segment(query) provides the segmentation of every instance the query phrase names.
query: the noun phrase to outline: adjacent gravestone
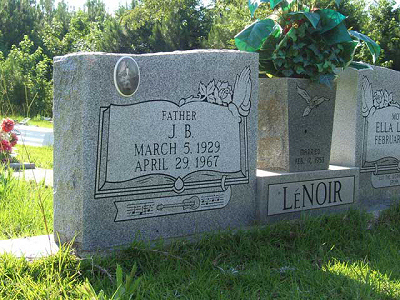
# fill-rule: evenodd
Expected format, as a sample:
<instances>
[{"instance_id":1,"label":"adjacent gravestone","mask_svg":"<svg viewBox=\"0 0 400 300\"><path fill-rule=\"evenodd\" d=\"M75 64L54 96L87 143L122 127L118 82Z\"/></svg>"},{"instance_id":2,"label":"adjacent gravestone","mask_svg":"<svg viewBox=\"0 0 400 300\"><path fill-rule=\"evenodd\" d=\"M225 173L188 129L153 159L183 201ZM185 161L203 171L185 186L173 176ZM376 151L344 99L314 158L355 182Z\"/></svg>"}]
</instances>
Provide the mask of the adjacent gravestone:
<instances>
[{"instance_id":1,"label":"adjacent gravestone","mask_svg":"<svg viewBox=\"0 0 400 300\"><path fill-rule=\"evenodd\" d=\"M291 172L322 170L328 170L330 155L336 88L316 83L306 79L284 78L260 78L259 121L259 135L257 168L264 170Z\"/></svg>"},{"instance_id":2,"label":"adjacent gravestone","mask_svg":"<svg viewBox=\"0 0 400 300\"><path fill-rule=\"evenodd\" d=\"M361 204L369 205L373 202L379 203L386 200L397 199L400 191L400 91L399 87L400 77L400 72L395 71L380 67L373 67L373 70L367 70L357 71L349 68L339 76L332 150L331 159L333 163L345 166L355 166L360 168L360 196Z\"/></svg>"},{"instance_id":3,"label":"adjacent gravestone","mask_svg":"<svg viewBox=\"0 0 400 300\"><path fill-rule=\"evenodd\" d=\"M251 224L255 218L256 163L258 84L258 54L235 51L200 50L146 55L127 55L96 53L80 53L54 58L54 230L62 243L75 239L75 246L83 252L127 244L137 238L148 240L185 236L203 232L236 227Z\"/></svg>"}]
</instances>

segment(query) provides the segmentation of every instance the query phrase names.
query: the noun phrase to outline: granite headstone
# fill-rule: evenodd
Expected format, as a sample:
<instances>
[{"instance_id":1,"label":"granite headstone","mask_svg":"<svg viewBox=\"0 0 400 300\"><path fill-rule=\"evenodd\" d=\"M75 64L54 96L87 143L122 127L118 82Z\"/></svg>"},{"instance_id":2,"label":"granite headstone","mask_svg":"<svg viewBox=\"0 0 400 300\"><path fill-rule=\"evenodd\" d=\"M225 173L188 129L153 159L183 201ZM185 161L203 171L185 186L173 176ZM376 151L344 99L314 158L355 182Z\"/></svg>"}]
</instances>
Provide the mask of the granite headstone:
<instances>
[{"instance_id":1,"label":"granite headstone","mask_svg":"<svg viewBox=\"0 0 400 300\"><path fill-rule=\"evenodd\" d=\"M374 66L372 70L359 70L349 69L341 73L338 80L338 87L331 157L332 163L344 166L354 166L360 168L360 203L365 206L382 201L398 199L400 189L400 72Z\"/></svg>"},{"instance_id":2,"label":"granite headstone","mask_svg":"<svg viewBox=\"0 0 400 300\"><path fill-rule=\"evenodd\" d=\"M190 51L141 55L131 55L96 53L78 53L54 58L54 231L62 243L75 239L75 247L82 252L128 244L136 239L152 240L186 236L204 232L250 225L255 219L256 163L258 87L258 54L238 51L197 50Z\"/></svg>"},{"instance_id":3,"label":"granite headstone","mask_svg":"<svg viewBox=\"0 0 400 300\"><path fill-rule=\"evenodd\" d=\"M260 78L259 121L259 134L257 168L264 170L291 172L321 170L328 169L329 163L333 121L335 93L335 87L318 84L306 79L284 78Z\"/></svg>"}]
</instances>

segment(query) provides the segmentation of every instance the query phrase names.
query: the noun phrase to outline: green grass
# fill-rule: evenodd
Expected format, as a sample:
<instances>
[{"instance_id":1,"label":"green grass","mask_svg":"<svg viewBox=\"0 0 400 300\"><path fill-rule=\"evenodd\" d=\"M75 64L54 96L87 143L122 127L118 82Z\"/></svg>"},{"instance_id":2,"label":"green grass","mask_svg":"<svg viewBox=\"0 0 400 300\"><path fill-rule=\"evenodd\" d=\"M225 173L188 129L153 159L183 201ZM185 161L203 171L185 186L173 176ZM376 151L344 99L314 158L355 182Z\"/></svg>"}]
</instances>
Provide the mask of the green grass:
<instances>
[{"instance_id":1,"label":"green grass","mask_svg":"<svg viewBox=\"0 0 400 300\"><path fill-rule=\"evenodd\" d=\"M53 147L51 146L38 147L32 146L25 146L20 144L16 144L15 149L17 154L16 159L21 162L28 162L35 163L35 168L53 169ZM27 154L27 153L29 154L29 159ZM26 151L25 148L23 148L26 147Z\"/></svg>"},{"instance_id":2,"label":"green grass","mask_svg":"<svg viewBox=\"0 0 400 300\"><path fill-rule=\"evenodd\" d=\"M341 214L317 217L305 217L296 221L283 221L273 225L257 227L247 231L231 232L205 235L200 241L192 243L181 240L168 245L158 244L154 247L138 242L126 249L110 256L79 259L66 248L55 255L30 263L9 255L0 255L0 299L103 299L96 296L102 289L109 300L116 289L115 275L118 264L127 275L135 264L138 270L134 272L136 287L133 299L333 299L400 299L400 204L385 212L377 221L371 215L357 211L351 211ZM0 209L2 236L20 236L45 233L34 193L26 192L32 185L16 187L13 179L11 185L19 191L10 192ZM46 200L46 209L50 223L52 211L51 200ZM46 199L51 197L51 189L42 189ZM124 279L121 274L116 279L120 284ZM39 220L32 220L32 215L37 215ZM112 299L130 299L116 297ZM26 194L33 194L28 199ZM32 230L23 231L24 227ZM24 201L17 200L24 197Z\"/></svg>"},{"instance_id":3,"label":"green grass","mask_svg":"<svg viewBox=\"0 0 400 300\"><path fill-rule=\"evenodd\" d=\"M49 230L52 231L53 221L53 203L52 194L53 192L51 187L47 187L42 184L37 185L36 183L29 182L12 177L11 173L0 170L0 239L5 239L30 236L37 235L46 234L43 218L43 216L40 212L40 208L39 204L43 203L46 218L49 226Z\"/></svg>"},{"instance_id":4,"label":"green grass","mask_svg":"<svg viewBox=\"0 0 400 300\"><path fill-rule=\"evenodd\" d=\"M45 120L42 117L38 116L30 119L26 125L31 126L35 126L49 128L53 128L53 123ZM17 122L21 121L26 117L20 116L1 116L0 114L0 121L4 118L9 118Z\"/></svg>"}]
</instances>

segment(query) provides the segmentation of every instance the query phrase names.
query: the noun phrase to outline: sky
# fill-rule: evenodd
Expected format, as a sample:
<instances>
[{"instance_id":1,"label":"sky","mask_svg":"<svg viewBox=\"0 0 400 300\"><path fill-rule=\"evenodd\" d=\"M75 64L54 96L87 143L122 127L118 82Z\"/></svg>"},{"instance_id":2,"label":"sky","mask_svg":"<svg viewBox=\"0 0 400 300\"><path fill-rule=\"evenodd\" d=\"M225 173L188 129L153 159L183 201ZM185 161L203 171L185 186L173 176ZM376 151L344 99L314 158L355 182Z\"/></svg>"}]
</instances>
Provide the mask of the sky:
<instances>
[{"instance_id":1,"label":"sky","mask_svg":"<svg viewBox=\"0 0 400 300\"><path fill-rule=\"evenodd\" d=\"M120 5L124 5L131 2L130 0L103 0L106 6L106 10L110 13L112 13L116 10L117 10ZM71 6L75 7L75 10L78 10L78 8L83 8L83 6L86 1L84 0L65 0L66 4L67 2L69 6ZM202 0L203 3L206 4L210 1L208 0ZM61 1L57 0L55 2L56 7L58 2L60 2Z\"/></svg>"}]
</instances>

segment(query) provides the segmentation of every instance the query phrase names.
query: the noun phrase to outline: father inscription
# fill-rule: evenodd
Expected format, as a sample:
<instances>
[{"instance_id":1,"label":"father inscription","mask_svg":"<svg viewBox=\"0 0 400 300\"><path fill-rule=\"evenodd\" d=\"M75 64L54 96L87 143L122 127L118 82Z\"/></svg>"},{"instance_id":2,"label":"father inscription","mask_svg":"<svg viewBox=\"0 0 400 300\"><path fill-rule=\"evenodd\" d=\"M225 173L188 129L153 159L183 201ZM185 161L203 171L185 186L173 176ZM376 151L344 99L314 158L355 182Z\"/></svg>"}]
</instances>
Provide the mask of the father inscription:
<instances>
[{"instance_id":1,"label":"father inscription","mask_svg":"<svg viewBox=\"0 0 400 300\"><path fill-rule=\"evenodd\" d=\"M60 235L61 242L69 241L74 238L79 250L90 250L127 244L133 241L137 235L146 240L184 236L207 231L248 225L254 220L255 204L255 179L257 131L251 130L257 123L258 77L258 54L215 50L209 51L190 51L148 55L76 54L60 57L55 60L55 159L55 232ZM79 82L73 78L83 78ZM79 142L71 143L73 138Z\"/></svg>"},{"instance_id":2,"label":"father inscription","mask_svg":"<svg viewBox=\"0 0 400 300\"><path fill-rule=\"evenodd\" d=\"M217 102L215 97L219 92L220 81L213 80L208 85L215 93L201 97L203 83L199 85L199 97L190 96L180 100L178 104L168 100L155 100L122 106L112 104L100 109L101 120L99 130L97 177L95 198L108 197L133 196L132 200L115 202L118 212L114 220L118 221L171 214L226 207L231 195L230 185L248 183L249 179L247 144L247 118L250 107L251 84L249 67L245 67L237 77L234 85L224 82L228 91L225 97ZM158 192L163 199L142 199L138 203L134 197ZM191 197L207 188L208 192Z\"/></svg>"}]
</instances>

